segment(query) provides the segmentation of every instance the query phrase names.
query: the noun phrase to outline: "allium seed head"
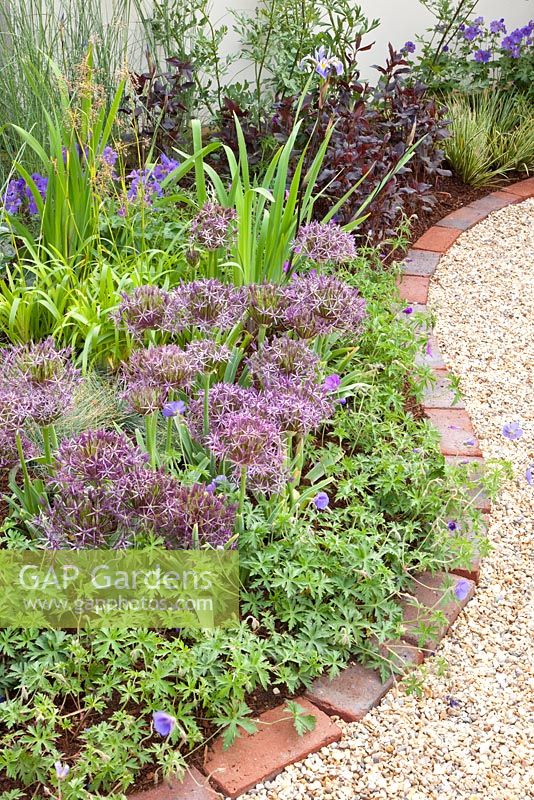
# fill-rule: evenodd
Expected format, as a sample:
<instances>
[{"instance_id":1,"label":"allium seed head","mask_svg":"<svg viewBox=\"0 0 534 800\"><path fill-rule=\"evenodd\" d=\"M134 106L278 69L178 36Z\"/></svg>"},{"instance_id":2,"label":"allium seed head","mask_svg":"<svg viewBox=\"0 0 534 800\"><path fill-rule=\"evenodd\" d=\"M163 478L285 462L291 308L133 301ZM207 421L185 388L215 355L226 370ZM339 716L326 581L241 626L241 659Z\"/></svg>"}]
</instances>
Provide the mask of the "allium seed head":
<instances>
[{"instance_id":1,"label":"allium seed head","mask_svg":"<svg viewBox=\"0 0 534 800\"><path fill-rule=\"evenodd\" d=\"M182 284L171 293L164 320L164 326L166 330L175 333L196 328L204 333L211 333L215 330L227 331L235 326L243 317L246 306L246 298L244 290L227 284L223 284L214 279L206 279Z\"/></svg>"},{"instance_id":2,"label":"allium seed head","mask_svg":"<svg viewBox=\"0 0 534 800\"><path fill-rule=\"evenodd\" d=\"M351 234L344 231L338 224L331 222L325 224L316 221L302 225L299 229L295 239L294 252L317 263L341 263L356 257L356 251L355 240Z\"/></svg>"}]
</instances>

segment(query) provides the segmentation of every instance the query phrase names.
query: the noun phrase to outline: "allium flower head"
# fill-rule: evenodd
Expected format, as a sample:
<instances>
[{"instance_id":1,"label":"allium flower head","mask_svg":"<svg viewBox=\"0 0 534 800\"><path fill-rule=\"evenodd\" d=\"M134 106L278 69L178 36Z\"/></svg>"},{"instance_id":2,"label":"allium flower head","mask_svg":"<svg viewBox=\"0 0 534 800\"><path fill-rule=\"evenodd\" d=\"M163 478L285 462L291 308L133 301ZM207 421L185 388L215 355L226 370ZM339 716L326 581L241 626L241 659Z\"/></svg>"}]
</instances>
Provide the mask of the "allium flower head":
<instances>
[{"instance_id":1,"label":"allium flower head","mask_svg":"<svg viewBox=\"0 0 534 800\"><path fill-rule=\"evenodd\" d=\"M338 224L331 222L325 224L315 221L301 226L297 232L294 247L294 252L313 261L321 264L330 262L335 263L341 263L355 258L356 254L355 240L351 234L344 231Z\"/></svg>"},{"instance_id":2,"label":"allium flower head","mask_svg":"<svg viewBox=\"0 0 534 800\"><path fill-rule=\"evenodd\" d=\"M193 371L198 373L214 371L220 364L227 363L230 359L232 354L228 347L210 340L202 339L204 340L194 340L187 345L186 352L190 364Z\"/></svg>"},{"instance_id":3,"label":"allium flower head","mask_svg":"<svg viewBox=\"0 0 534 800\"><path fill-rule=\"evenodd\" d=\"M190 486L181 486L177 493L177 507L179 511L175 518L175 524L172 530L168 530L165 535L166 546L170 549L190 548L196 538L201 545L208 545L213 548L223 547L232 536L236 517L236 505L228 505L205 486L200 484L194 484Z\"/></svg>"},{"instance_id":4,"label":"allium flower head","mask_svg":"<svg viewBox=\"0 0 534 800\"><path fill-rule=\"evenodd\" d=\"M276 384L266 389L265 393L265 399L273 419L275 419L282 431L298 433L304 435L317 428L333 414L334 407L326 389L314 381L299 382L287 377L280 378Z\"/></svg>"},{"instance_id":5,"label":"allium flower head","mask_svg":"<svg viewBox=\"0 0 534 800\"><path fill-rule=\"evenodd\" d=\"M275 338L265 344L247 360L249 370L256 383L264 388L277 383L282 378L290 378L296 381L302 381L313 380L317 376L319 361L318 357L303 341L291 339L287 336Z\"/></svg>"},{"instance_id":6,"label":"allium flower head","mask_svg":"<svg viewBox=\"0 0 534 800\"><path fill-rule=\"evenodd\" d=\"M331 333L335 331L355 333L360 331L365 315L365 302L357 290L334 276L311 274L295 277L284 289L286 301L285 326L296 331L303 338L312 338L319 335Z\"/></svg>"},{"instance_id":7,"label":"allium flower head","mask_svg":"<svg viewBox=\"0 0 534 800\"><path fill-rule=\"evenodd\" d=\"M279 427L272 421L250 411L241 411L225 415L215 430L210 433L208 444L212 453L219 459L227 460L236 467L236 474L240 473L241 468L246 468L249 480L252 484L263 489L275 491L284 483L284 454Z\"/></svg>"},{"instance_id":8,"label":"allium flower head","mask_svg":"<svg viewBox=\"0 0 534 800\"><path fill-rule=\"evenodd\" d=\"M195 371L190 354L175 344L169 344L134 350L131 355L128 363L124 365L123 374L127 382L137 384L142 383L156 387L162 387L165 391L185 389L190 386L194 378Z\"/></svg>"},{"instance_id":9,"label":"allium flower head","mask_svg":"<svg viewBox=\"0 0 534 800\"><path fill-rule=\"evenodd\" d=\"M214 384L210 389L208 398L209 404L209 422L210 430L215 430L220 426L226 415L235 413L247 408L252 408L257 413L263 413L268 417L268 410L260 392L252 388L247 388L234 384L222 382ZM192 400L189 406L188 423L195 438L202 438L204 395L202 391L196 399Z\"/></svg>"},{"instance_id":10,"label":"allium flower head","mask_svg":"<svg viewBox=\"0 0 534 800\"><path fill-rule=\"evenodd\" d=\"M279 284L267 283L265 282L260 284L251 284L247 287L248 299L248 312L250 317L258 326L261 325L268 327L279 325L283 317L285 304L283 293Z\"/></svg>"},{"instance_id":11,"label":"allium flower head","mask_svg":"<svg viewBox=\"0 0 534 800\"><path fill-rule=\"evenodd\" d=\"M142 416L150 415L161 410L167 398L167 391L164 386L151 384L145 380L128 382L121 395L122 400L136 413Z\"/></svg>"},{"instance_id":12,"label":"allium flower head","mask_svg":"<svg viewBox=\"0 0 534 800\"><path fill-rule=\"evenodd\" d=\"M214 330L226 331L234 327L243 317L246 306L245 290L224 284L214 279L206 279L182 284L171 293L164 321L164 328L172 333L195 328L205 333L210 333Z\"/></svg>"},{"instance_id":13,"label":"allium flower head","mask_svg":"<svg viewBox=\"0 0 534 800\"><path fill-rule=\"evenodd\" d=\"M194 243L208 250L213 251L218 249L227 245L229 239L233 233L233 228L232 223L236 216L234 209L226 208L210 202L205 204L191 223L191 237Z\"/></svg>"},{"instance_id":14,"label":"allium flower head","mask_svg":"<svg viewBox=\"0 0 534 800\"><path fill-rule=\"evenodd\" d=\"M32 419L39 425L48 425L67 411L72 404L74 392L81 379L79 370L74 367L70 360L71 349L57 350L51 337L41 342L8 347L0 352L0 382L7 388L18 395L18 402L26 417Z\"/></svg>"},{"instance_id":15,"label":"allium flower head","mask_svg":"<svg viewBox=\"0 0 534 800\"><path fill-rule=\"evenodd\" d=\"M130 294L122 293L122 300L114 317L116 322L121 322L125 324L130 332L136 336L141 336L143 332L149 329L156 329L161 327L169 297L168 293L156 286L146 285L135 288Z\"/></svg>"},{"instance_id":16,"label":"allium flower head","mask_svg":"<svg viewBox=\"0 0 534 800\"><path fill-rule=\"evenodd\" d=\"M155 731L162 736L166 737L170 735L176 726L176 718L164 711L157 711L153 713L153 723Z\"/></svg>"},{"instance_id":17,"label":"allium flower head","mask_svg":"<svg viewBox=\"0 0 534 800\"><path fill-rule=\"evenodd\" d=\"M148 455L130 441L125 434L106 430L91 430L62 441L55 455L55 482L69 488L91 486L102 489L107 484L124 482L127 476L136 470L143 469L147 466Z\"/></svg>"},{"instance_id":18,"label":"allium flower head","mask_svg":"<svg viewBox=\"0 0 534 800\"><path fill-rule=\"evenodd\" d=\"M0 426L0 469L10 469L20 462L16 439L17 431ZM28 438L23 432L18 431L21 443L24 460L27 461L40 455L38 448Z\"/></svg>"},{"instance_id":19,"label":"allium flower head","mask_svg":"<svg viewBox=\"0 0 534 800\"><path fill-rule=\"evenodd\" d=\"M305 56L300 63L299 68L313 70L319 74L325 80L330 74L334 73L339 76L343 71L343 65L340 59L329 54L325 47L321 45L313 55Z\"/></svg>"}]
</instances>

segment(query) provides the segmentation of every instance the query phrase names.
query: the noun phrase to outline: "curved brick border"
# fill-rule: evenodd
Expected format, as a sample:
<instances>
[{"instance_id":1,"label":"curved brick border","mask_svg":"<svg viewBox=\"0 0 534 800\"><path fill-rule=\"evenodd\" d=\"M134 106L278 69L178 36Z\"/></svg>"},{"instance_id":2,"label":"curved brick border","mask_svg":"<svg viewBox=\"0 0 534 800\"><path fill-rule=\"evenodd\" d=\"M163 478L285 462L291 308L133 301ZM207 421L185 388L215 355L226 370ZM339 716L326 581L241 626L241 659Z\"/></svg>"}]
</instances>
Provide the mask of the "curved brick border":
<instances>
[{"instance_id":1,"label":"curved brick border","mask_svg":"<svg viewBox=\"0 0 534 800\"><path fill-rule=\"evenodd\" d=\"M193 767L183 782L162 785L130 796L130 800L213 800L221 796L213 787L234 799L260 782L270 779L289 765L341 738L342 731L329 717L336 716L348 721L358 721L381 700L394 683L394 677L382 684L375 670L352 664L333 680L322 676L298 702L317 717L314 732L298 737L282 705L258 715L258 732L241 736L227 751L223 751L220 737L206 750L203 775ZM399 287L401 298L421 310L426 310L429 284L441 257L451 246L461 233L480 221L493 211L534 196L534 177L494 192L451 213L422 235L407 254ZM419 650L416 631L438 605L443 612L443 622L436 634L435 647L473 595L479 576L479 559L475 558L469 569L456 569L453 574L422 574L415 577L411 593L402 600L405 624L402 642L390 643L387 650L400 664L419 664L431 649ZM418 360L433 371L436 382L427 392L423 403L427 416L440 432L442 453L449 462L470 460L475 468L483 461L470 419L461 402L454 404L449 375L434 338L430 333L428 352ZM467 597L461 601L442 602L445 593L450 597L449 585L463 579L469 580ZM484 514L490 510L489 502L481 490L475 493L475 504Z\"/></svg>"}]
</instances>

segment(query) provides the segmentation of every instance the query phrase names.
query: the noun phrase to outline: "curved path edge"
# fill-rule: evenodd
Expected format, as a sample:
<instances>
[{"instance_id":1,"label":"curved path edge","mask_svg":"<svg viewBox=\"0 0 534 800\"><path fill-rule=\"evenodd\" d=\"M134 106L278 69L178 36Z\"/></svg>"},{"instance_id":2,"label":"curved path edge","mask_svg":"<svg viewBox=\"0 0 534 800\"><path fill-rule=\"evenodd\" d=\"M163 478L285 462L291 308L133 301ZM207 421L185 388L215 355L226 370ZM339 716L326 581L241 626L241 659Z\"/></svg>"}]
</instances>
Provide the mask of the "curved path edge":
<instances>
[{"instance_id":1,"label":"curved path edge","mask_svg":"<svg viewBox=\"0 0 534 800\"><path fill-rule=\"evenodd\" d=\"M320 677L298 702L317 718L314 731L298 737L283 705L260 714L258 733L242 735L228 750L223 751L220 736L206 752L203 773L191 767L184 780L161 784L156 787L130 795L130 800L215 800L220 797L236 798L259 783L271 779L285 768L342 737L342 730L331 720L332 715L350 722L360 720L378 704L394 683L394 677L382 684L375 670L352 664L332 680ZM479 559L475 558L469 568L451 573L424 574L417 576L417 587L413 593L418 605L404 604L405 630L402 641L390 643L388 650L403 664L420 664L438 645L469 600L473 597L479 577ZM491 212L534 197L534 178L529 178L493 192L449 214L429 229L416 241L403 262L403 275L399 283L400 297L418 311L425 311L430 281L442 256L462 233L487 217ZM446 460L484 462L469 415L450 389L450 376L432 334L423 361L434 372L435 384L427 391L423 404L427 416L440 433L440 448ZM419 650L416 630L422 623L421 608L436 608L452 583L463 582L462 600L441 605L446 619L430 649ZM484 515L490 511L489 500L481 492L474 503Z\"/></svg>"}]
</instances>

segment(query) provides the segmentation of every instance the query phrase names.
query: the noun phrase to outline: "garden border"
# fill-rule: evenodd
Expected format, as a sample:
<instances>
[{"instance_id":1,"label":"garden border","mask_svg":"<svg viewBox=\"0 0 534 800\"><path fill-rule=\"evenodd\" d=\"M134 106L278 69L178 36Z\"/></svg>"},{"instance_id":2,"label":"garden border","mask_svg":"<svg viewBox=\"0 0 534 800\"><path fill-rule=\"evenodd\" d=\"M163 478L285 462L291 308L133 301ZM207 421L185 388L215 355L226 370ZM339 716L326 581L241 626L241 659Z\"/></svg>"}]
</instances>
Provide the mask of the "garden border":
<instances>
[{"instance_id":1,"label":"garden border","mask_svg":"<svg viewBox=\"0 0 534 800\"><path fill-rule=\"evenodd\" d=\"M317 679L309 690L296 701L316 717L316 729L299 737L282 704L259 715L260 726L255 734L243 734L228 750L223 751L220 735L205 752L204 765L205 775L195 768L190 768L184 782L173 781L130 795L130 800L214 800L222 795L235 799L259 783L271 779L289 765L341 738L343 732L329 717L334 716L349 721L358 721L378 703L394 684L393 677L382 684L376 671L353 663L332 680L325 677ZM441 258L462 233L487 217L491 212L534 196L534 178L528 178L491 193L450 213L426 231L408 252L403 264L403 275L398 284L401 298L417 311L425 311L430 281ZM426 392L423 403L426 415L439 431L441 451L449 462L470 460L474 463L484 463L469 415L461 403L456 403L449 384L449 375L434 338L430 334L428 351L420 362L429 366L436 378L435 385ZM467 595L461 600L448 602L442 609L446 620L441 627L433 647L438 644L474 593L479 577L480 559L476 556L468 569L456 569L450 574L419 574L413 594L418 603L413 606L408 599L402 601L405 623L402 641L393 643L387 649L403 664L421 664L431 647L424 652L418 648L415 630L425 619L424 607L430 612L442 599L444 581L467 581ZM474 497L475 506L485 515L491 510L488 498L479 490Z\"/></svg>"}]
</instances>

